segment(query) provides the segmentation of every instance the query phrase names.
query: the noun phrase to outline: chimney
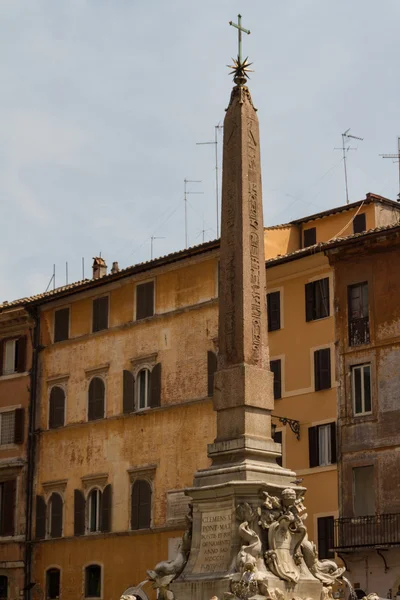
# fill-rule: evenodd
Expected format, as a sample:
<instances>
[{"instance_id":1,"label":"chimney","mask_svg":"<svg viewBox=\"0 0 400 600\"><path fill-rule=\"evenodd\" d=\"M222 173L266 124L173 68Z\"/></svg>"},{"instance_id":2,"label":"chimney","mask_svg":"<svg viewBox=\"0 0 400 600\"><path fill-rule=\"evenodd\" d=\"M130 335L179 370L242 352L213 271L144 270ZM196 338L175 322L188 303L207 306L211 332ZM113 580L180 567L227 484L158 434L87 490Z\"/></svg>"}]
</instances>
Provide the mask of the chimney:
<instances>
[{"instance_id":1,"label":"chimney","mask_svg":"<svg viewBox=\"0 0 400 600\"><path fill-rule=\"evenodd\" d=\"M107 273L107 266L104 259L101 257L94 257L93 260L92 271L93 269L93 279L98 279L104 277Z\"/></svg>"},{"instance_id":2,"label":"chimney","mask_svg":"<svg viewBox=\"0 0 400 600\"><path fill-rule=\"evenodd\" d=\"M120 271L119 266L117 261L114 261L112 266L111 273L114 274Z\"/></svg>"}]
</instances>

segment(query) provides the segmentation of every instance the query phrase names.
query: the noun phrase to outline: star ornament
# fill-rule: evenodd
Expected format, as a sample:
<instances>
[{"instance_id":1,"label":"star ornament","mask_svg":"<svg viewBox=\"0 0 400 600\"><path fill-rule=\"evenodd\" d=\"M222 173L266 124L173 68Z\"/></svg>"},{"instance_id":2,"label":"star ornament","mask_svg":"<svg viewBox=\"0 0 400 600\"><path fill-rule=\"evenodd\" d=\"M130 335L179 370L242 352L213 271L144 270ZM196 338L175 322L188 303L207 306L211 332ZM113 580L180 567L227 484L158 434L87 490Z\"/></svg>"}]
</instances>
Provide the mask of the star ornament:
<instances>
[{"instance_id":1,"label":"star ornament","mask_svg":"<svg viewBox=\"0 0 400 600\"><path fill-rule=\"evenodd\" d=\"M239 57L236 59L232 59L233 63L232 65L228 65L228 68L232 69L231 73L229 73L234 75L234 82L236 79L245 81L250 78L248 73L254 71L248 68L254 63L248 63L248 56L242 62Z\"/></svg>"}]
</instances>

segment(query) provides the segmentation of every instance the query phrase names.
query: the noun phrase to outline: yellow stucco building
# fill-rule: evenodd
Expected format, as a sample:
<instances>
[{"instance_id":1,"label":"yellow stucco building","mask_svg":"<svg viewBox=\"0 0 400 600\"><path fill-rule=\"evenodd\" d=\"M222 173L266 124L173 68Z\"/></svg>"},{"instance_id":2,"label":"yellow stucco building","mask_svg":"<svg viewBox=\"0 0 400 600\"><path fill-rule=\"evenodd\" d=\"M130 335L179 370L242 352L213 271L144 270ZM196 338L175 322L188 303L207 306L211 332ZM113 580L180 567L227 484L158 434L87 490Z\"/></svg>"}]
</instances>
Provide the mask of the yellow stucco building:
<instances>
[{"instance_id":1,"label":"yellow stucco building","mask_svg":"<svg viewBox=\"0 0 400 600\"><path fill-rule=\"evenodd\" d=\"M38 362L38 387L33 410L36 420L35 494L32 581L36 597L72 599L97 597L108 600L145 579L146 571L162 559L173 556L183 530L187 501L182 490L192 484L194 472L208 465L206 448L215 438L215 418L211 397L218 345L218 240L119 271L116 264L109 276L103 259L95 259L92 278L18 303L37 311L40 330L34 352ZM400 213L398 204L370 194L364 200L287 224L265 229L270 357L275 383L275 439L282 442L283 464L295 470L307 489L309 537L318 541L321 556L331 556L333 519L338 513L335 424L337 412L333 276L327 257L317 249L319 243L394 222ZM152 593L147 584L137 594L144 598Z\"/></svg>"}]
</instances>

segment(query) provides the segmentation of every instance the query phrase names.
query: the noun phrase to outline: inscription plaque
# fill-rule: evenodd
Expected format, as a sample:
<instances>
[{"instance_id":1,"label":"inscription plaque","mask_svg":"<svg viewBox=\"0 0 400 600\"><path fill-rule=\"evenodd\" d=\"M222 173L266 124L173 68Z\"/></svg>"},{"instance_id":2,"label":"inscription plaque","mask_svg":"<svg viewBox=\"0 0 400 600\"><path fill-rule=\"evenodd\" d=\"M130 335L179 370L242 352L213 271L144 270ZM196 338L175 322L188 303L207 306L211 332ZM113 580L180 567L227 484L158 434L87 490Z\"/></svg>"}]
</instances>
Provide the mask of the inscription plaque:
<instances>
[{"instance_id":1,"label":"inscription plaque","mask_svg":"<svg viewBox=\"0 0 400 600\"><path fill-rule=\"evenodd\" d=\"M189 511L189 507L188 505L191 499L182 491L172 491L167 493L167 521L169 524L182 523L185 521L185 518Z\"/></svg>"},{"instance_id":2,"label":"inscription plaque","mask_svg":"<svg viewBox=\"0 0 400 600\"><path fill-rule=\"evenodd\" d=\"M218 510L211 512L202 514L200 546L198 555L193 570L194 573L208 573L225 572L228 568L231 555L232 515L231 510Z\"/></svg>"}]
</instances>

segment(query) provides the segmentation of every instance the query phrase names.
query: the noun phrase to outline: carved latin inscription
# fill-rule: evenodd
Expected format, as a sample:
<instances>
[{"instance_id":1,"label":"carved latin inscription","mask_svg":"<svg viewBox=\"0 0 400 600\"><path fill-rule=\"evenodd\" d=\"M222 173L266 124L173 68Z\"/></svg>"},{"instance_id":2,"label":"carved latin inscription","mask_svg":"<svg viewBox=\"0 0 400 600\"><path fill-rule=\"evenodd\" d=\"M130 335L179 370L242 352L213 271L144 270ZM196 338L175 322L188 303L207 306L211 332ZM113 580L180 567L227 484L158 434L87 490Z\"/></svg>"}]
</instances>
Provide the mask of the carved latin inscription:
<instances>
[{"instance_id":1,"label":"carved latin inscription","mask_svg":"<svg viewBox=\"0 0 400 600\"><path fill-rule=\"evenodd\" d=\"M232 518L230 510L218 510L211 513L202 513L200 548L193 571L196 573L208 573L225 572L229 566L231 554Z\"/></svg>"}]
</instances>

